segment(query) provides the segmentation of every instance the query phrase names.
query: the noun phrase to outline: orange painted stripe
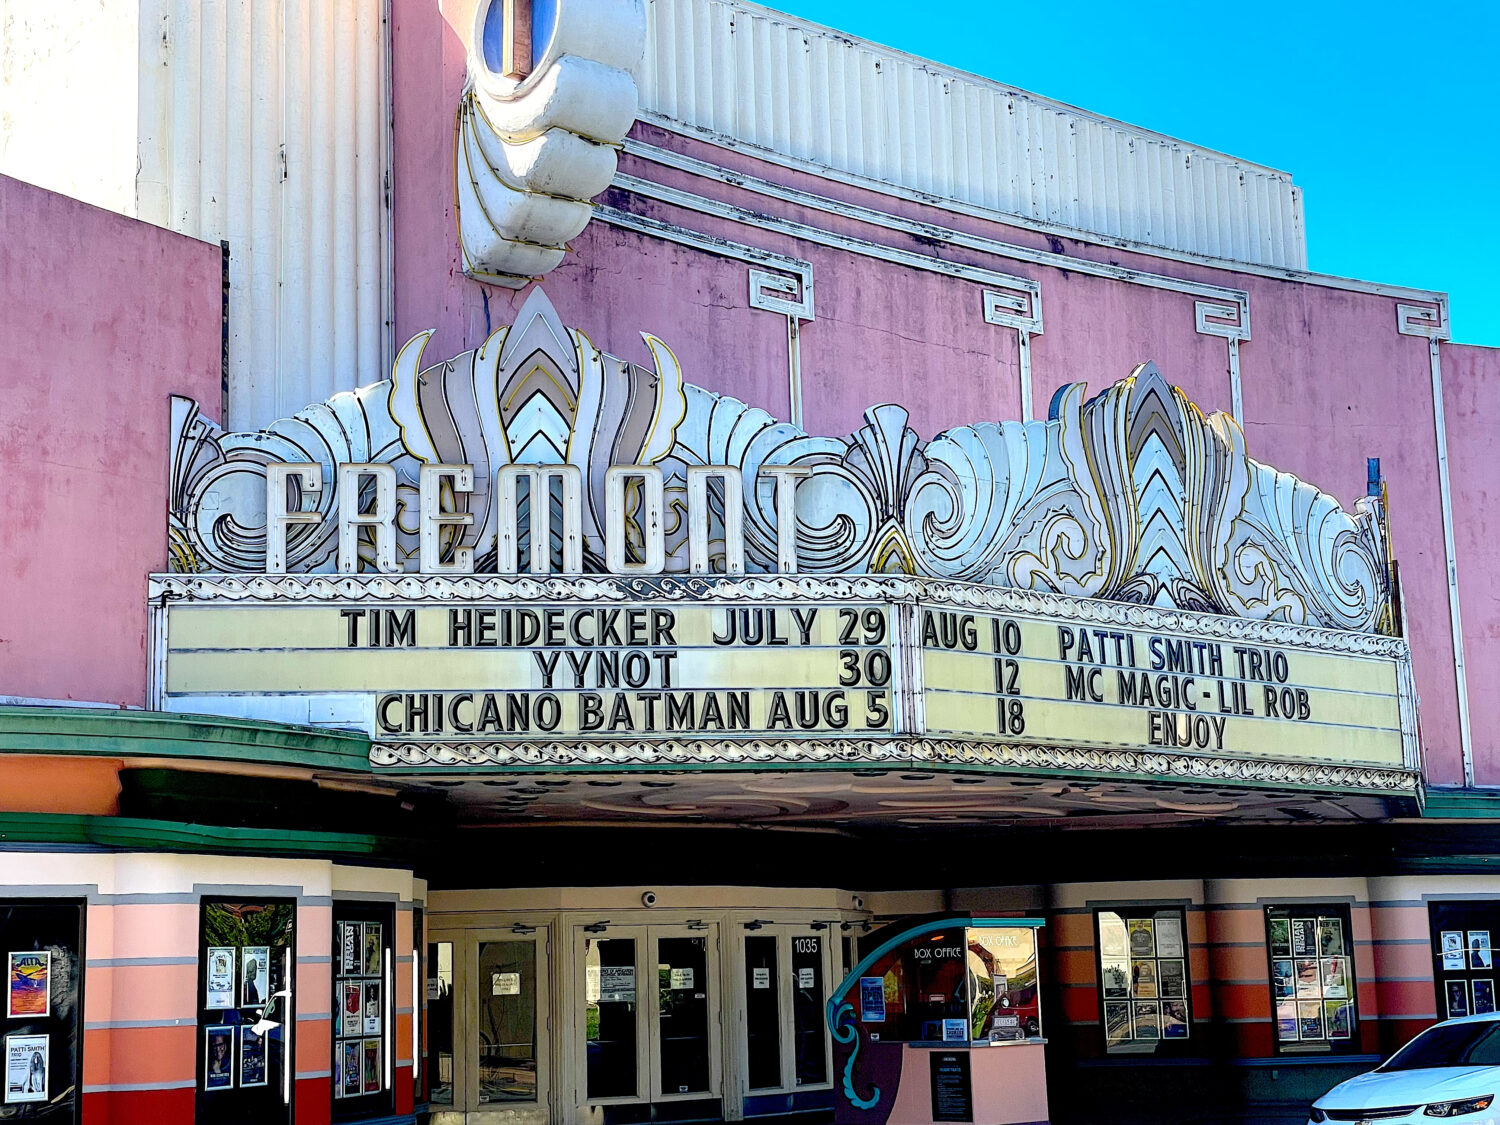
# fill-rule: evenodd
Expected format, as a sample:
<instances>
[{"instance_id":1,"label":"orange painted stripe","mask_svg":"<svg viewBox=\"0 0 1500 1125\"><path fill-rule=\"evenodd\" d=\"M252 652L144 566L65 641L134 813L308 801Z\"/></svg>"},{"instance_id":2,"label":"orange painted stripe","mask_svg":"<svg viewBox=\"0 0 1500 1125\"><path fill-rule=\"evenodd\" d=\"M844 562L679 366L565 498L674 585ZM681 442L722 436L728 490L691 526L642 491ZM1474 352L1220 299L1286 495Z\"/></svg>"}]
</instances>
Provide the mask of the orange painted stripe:
<instances>
[{"instance_id":1,"label":"orange painted stripe","mask_svg":"<svg viewBox=\"0 0 1500 1125\"><path fill-rule=\"evenodd\" d=\"M1377 987L1382 1012L1393 1018L1429 1018L1436 1008L1436 998L1433 984L1428 981L1381 981ZM1446 1017L1446 1012L1439 1012L1439 1018ZM1365 990L1361 985L1361 1001Z\"/></svg>"},{"instance_id":2,"label":"orange painted stripe","mask_svg":"<svg viewBox=\"0 0 1500 1125\"><path fill-rule=\"evenodd\" d=\"M1375 936L1386 940L1399 939L1423 941L1424 947L1431 939L1429 924L1429 912L1425 906L1407 907L1374 907L1370 909L1372 930Z\"/></svg>"},{"instance_id":3,"label":"orange painted stripe","mask_svg":"<svg viewBox=\"0 0 1500 1125\"><path fill-rule=\"evenodd\" d=\"M1077 947L1093 949L1094 943L1094 935L1092 914L1065 914L1054 916L1048 923L1049 936L1054 948L1063 947Z\"/></svg>"},{"instance_id":4,"label":"orange painted stripe","mask_svg":"<svg viewBox=\"0 0 1500 1125\"><path fill-rule=\"evenodd\" d=\"M333 953L333 910L331 906L299 906L297 911L296 930L297 957L330 957Z\"/></svg>"},{"instance_id":5,"label":"orange painted stripe","mask_svg":"<svg viewBox=\"0 0 1500 1125\"><path fill-rule=\"evenodd\" d=\"M297 1070L306 1072L324 1070L332 1066L332 1025L330 1019L313 1020L298 1020L296 1028L295 1052Z\"/></svg>"},{"instance_id":6,"label":"orange painted stripe","mask_svg":"<svg viewBox=\"0 0 1500 1125\"><path fill-rule=\"evenodd\" d=\"M1267 987L1259 984L1238 985L1234 984L1219 984L1215 990L1217 1002L1217 1013L1221 1019L1270 1019L1272 1014L1271 998Z\"/></svg>"},{"instance_id":7,"label":"orange painted stripe","mask_svg":"<svg viewBox=\"0 0 1500 1125\"><path fill-rule=\"evenodd\" d=\"M197 1011L196 1001L198 965L142 965L91 967L86 969L85 988L85 1023L156 1020L195 1019Z\"/></svg>"},{"instance_id":8,"label":"orange painted stripe","mask_svg":"<svg viewBox=\"0 0 1500 1125\"><path fill-rule=\"evenodd\" d=\"M1095 967L1095 955L1090 951L1056 951L1054 955L1054 974L1058 979L1077 984L1087 983L1092 984L1096 981Z\"/></svg>"},{"instance_id":9,"label":"orange painted stripe","mask_svg":"<svg viewBox=\"0 0 1500 1125\"><path fill-rule=\"evenodd\" d=\"M164 1084L196 1081L197 1067L196 1050L197 1030L195 1026L99 1029L84 1030L83 1079L84 1087L126 1084Z\"/></svg>"},{"instance_id":10,"label":"orange painted stripe","mask_svg":"<svg viewBox=\"0 0 1500 1125\"><path fill-rule=\"evenodd\" d=\"M199 906L193 903L90 905L88 912L88 958L95 959L185 957L198 958Z\"/></svg>"},{"instance_id":11,"label":"orange painted stripe","mask_svg":"<svg viewBox=\"0 0 1500 1125\"><path fill-rule=\"evenodd\" d=\"M1376 976L1384 978L1410 978L1415 977L1431 979L1434 968L1433 953L1427 945L1376 945L1371 952Z\"/></svg>"}]
</instances>

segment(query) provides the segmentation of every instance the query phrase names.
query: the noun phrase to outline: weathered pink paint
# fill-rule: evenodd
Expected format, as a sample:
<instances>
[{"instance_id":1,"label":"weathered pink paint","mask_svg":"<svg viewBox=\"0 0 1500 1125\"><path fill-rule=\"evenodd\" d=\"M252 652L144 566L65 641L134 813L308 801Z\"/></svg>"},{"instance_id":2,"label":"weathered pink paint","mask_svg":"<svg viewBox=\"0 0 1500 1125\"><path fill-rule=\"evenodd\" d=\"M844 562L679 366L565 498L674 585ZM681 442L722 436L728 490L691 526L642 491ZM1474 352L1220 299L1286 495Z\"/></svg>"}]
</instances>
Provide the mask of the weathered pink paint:
<instances>
[{"instance_id":1,"label":"weathered pink paint","mask_svg":"<svg viewBox=\"0 0 1500 1125\"><path fill-rule=\"evenodd\" d=\"M0 519L5 590L0 600L0 694L143 705L146 685L146 574L166 566L169 394L189 395L212 409L220 397L220 249L6 177L0 177L0 336L7 354L0 380Z\"/></svg>"},{"instance_id":2,"label":"weathered pink paint","mask_svg":"<svg viewBox=\"0 0 1500 1125\"><path fill-rule=\"evenodd\" d=\"M1500 521L1495 522L1500 492L1500 349L1451 345L1440 346L1444 385L1444 410L1453 493L1453 509L1468 692L1476 765L1476 782L1481 785L1500 785L1500 693L1495 684L1500 662Z\"/></svg>"},{"instance_id":3,"label":"weathered pink paint","mask_svg":"<svg viewBox=\"0 0 1500 1125\"><path fill-rule=\"evenodd\" d=\"M1430 780L1439 784L1461 783L1462 771L1426 340L1397 334L1396 299L1066 240L776 166L750 155L638 123L633 135L657 145L828 197L1010 243L1249 292L1253 338L1240 348L1245 425L1250 455L1318 484L1352 506L1365 492L1365 458L1380 457L1389 486L1409 634L1413 646ZM859 426L867 406L892 400L906 406L921 437L970 421L1020 417L1017 333L983 322L982 285L889 263L621 193L606 194L611 204L701 232L808 260L815 278L816 319L801 329L803 424L814 433L845 433ZM563 318L609 350L645 363L638 332L649 329L673 347L688 380L788 416L787 329L782 315L750 309L745 262L594 223L575 241L571 257L547 278L546 287ZM837 215L801 208L623 154L622 170L709 197L871 241L1037 280L1041 285L1046 334L1032 340L1033 402L1040 417L1058 386L1082 380L1098 391L1149 358L1206 411L1231 407L1227 343L1195 331L1193 296L928 242ZM437 329L428 354L443 357L477 345L492 328L509 322L523 295L464 279L452 211L452 130L432 123L451 120L462 90L472 0L442 3L438 19L423 0L395 0L397 335ZM1488 706L1474 739L1483 777L1500 782L1500 757L1491 752L1497 716Z\"/></svg>"}]
</instances>

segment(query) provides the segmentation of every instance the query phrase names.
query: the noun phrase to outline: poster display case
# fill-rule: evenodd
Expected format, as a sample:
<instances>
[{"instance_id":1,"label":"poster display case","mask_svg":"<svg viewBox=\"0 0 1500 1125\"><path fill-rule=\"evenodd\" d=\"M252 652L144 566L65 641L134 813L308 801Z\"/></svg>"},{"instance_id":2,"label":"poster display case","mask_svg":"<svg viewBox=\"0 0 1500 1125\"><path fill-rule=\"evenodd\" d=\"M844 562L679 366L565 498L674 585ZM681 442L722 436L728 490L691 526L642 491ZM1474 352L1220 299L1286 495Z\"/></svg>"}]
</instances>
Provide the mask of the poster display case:
<instances>
[{"instance_id":1,"label":"poster display case","mask_svg":"<svg viewBox=\"0 0 1500 1125\"><path fill-rule=\"evenodd\" d=\"M4 958L6 977L0 1012L0 1121L17 1122L73 1123L79 1120L77 1091L81 1037L81 956L84 906L81 902L52 900L44 902L0 901L0 953Z\"/></svg>"}]
</instances>

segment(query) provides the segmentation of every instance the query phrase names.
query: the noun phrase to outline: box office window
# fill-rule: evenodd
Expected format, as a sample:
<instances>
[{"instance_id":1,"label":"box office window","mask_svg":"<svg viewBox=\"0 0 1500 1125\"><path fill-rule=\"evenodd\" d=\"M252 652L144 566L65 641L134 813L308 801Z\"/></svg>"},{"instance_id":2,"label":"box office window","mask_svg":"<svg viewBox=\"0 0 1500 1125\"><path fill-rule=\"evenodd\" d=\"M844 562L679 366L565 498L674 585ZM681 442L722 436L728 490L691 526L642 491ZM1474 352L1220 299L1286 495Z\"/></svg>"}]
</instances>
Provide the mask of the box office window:
<instances>
[{"instance_id":1,"label":"box office window","mask_svg":"<svg viewBox=\"0 0 1500 1125\"><path fill-rule=\"evenodd\" d=\"M0 1120L25 1122L69 1123L78 1121L77 1095L81 1040L81 966L83 903L33 900L28 902L0 901L0 954L5 957L6 984L0 1021L4 1068L0 1088Z\"/></svg>"},{"instance_id":2,"label":"box office window","mask_svg":"<svg viewBox=\"0 0 1500 1125\"><path fill-rule=\"evenodd\" d=\"M392 1112L394 977L392 957L394 917L393 909L379 904L336 902L333 915L333 999L334 1023L332 1072L333 1120L337 1121Z\"/></svg>"},{"instance_id":3,"label":"box office window","mask_svg":"<svg viewBox=\"0 0 1500 1125\"><path fill-rule=\"evenodd\" d=\"M1185 913L1181 907L1122 907L1095 911L1095 920L1101 1024L1108 1054L1147 1054L1180 1053L1192 1049L1191 993Z\"/></svg>"},{"instance_id":4,"label":"box office window","mask_svg":"<svg viewBox=\"0 0 1500 1125\"><path fill-rule=\"evenodd\" d=\"M290 1120L291 1100L295 926L296 904L291 900L246 900L204 899L200 906L200 957L197 1107L196 1121L205 1125L257 1125Z\"/></svg>"},{"instance_id":5,"label":"box office window","mask_svg":"<svg viewBox=\"0 0 1500 1125\"><path fill-rule=\"evenodd\" d=\"M1492 942L1494 935L1500 934L1500 901L1481 902L1432 903L1429 908L1437 1010L1440 1019L1489 1013L1496 1010L1494 956Z\"/></svg>"},{"instance_id":6,"label":"box office window","mask_svg":"<svg viewBox=\"0 0 1500 1125\"><path fill-rule=\"evenodd\" d=\"M1348 907L1338 904L1267 906L1266 927L1276 1048L1282 1054L1351 1052L1356 1049L1358 1023L1352 935Z\"/></svg>"},{"instance_id":7,"label":"box office window","mask_svg":"<svg viewBox=\"0 0 1500 1125\"><path fill-rule=\"evenodd\" d=\"M859 977L856 1012L872 1041L939 1042L1004 1041L1037 1038L1041 1035L1035 930L1030 927L954 927L923 934L886 954Z\"/></svg>"}]
</instances>

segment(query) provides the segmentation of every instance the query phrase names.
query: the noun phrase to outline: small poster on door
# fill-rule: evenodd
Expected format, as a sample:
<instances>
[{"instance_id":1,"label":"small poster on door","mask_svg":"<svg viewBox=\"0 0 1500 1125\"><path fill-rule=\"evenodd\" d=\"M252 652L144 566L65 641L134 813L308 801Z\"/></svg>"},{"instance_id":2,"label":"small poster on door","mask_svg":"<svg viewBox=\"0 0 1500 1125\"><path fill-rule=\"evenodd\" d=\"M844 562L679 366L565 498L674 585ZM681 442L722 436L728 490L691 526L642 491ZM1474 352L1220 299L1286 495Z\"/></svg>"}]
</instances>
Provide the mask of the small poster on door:
<instances>
[{"instance_id":1,"label":"small poster on door","mask_svg":"<svg viewBox=\"0 0 1500 1125\"><path fill-rule=\"evenodd\" d=\"M1132 957L1141 958L1155 957L1154 923L1149 919L1131 919L1128 924L1130 953Z\"/></svg>"},{"instance_id":2,"label":"small poster on door","mask_svg":"<svg viewBox=\"0 0 1500 1125\"><path fill-rule=\"evenodd\" d=\"M205 1043L204 1090L209 1091L231 1089L234 1083L234 1057L235 1025L214 1025L205 1028Z\"/></svg>"},{"instance_id":3,"label":"small poster on door","mask_svg":"<svg viewBox=\"0 0 1500 1125\"><path fill-rule=\"evenodd\" d=\"M861 1021L867 1023L883 1023L886 1018L886 1010L883 978L876 976L860 978L859 988L860 1016Z\"/></svg>"},{"instance_id":4,"label":"small poster on door","mask_svg":"<svg viewBox=\"0 0 1500 1125\"><path fill-rule=\"evenodd\" d=\"M669 989L674 990L691 990L694 986L694 970L690 967L671 967L669 971Z\"/></svg>"},{"instance_id":5,"label":"small poster on door","mask_svg":"<svg viewBox=\"0 0 1500 1125\"><path fill-rule=\"evenodd\" d=\"M344 1036L361 1035L363 1026L363 995L360 981L345 981L340 983L341 1005L339 1035Z\"/></svg>"},{"instance_id":6,"label":"small poster on door","mask_svg":"<svg viewBox=\"0 0 1500 1125\"><path fill-rule=\"evenodd\" d=\"M496 972L491 974L491 996L511 996L520 995L521 989L521 974L517 972L508 973Z\"/></svg>"},{"instance_id":7,"label":"small poster on door","mask_svg":"<svg viewBox=\"0 0 1500 1125\"><path fill-rule=\"evenodd\" d=\"M599 1002L604 1003L622 1002L629 1003L635 1002L636 994L635 966L602 966L600 971L599 990Z\"/></svg>"},{"instance_id":8,"label":"small poster on door","mask_svg":"<svg viewBox=\"0 0 1500 1125\"><path fill-rule=\"evenodd\" d=\"M362 965L362 953L360 931L360 924L353 922L343 922L339 924L341 929L340 942L340 975L346 976L359 975Z\"/></svg>"},{"instance_id":9,"label":"small poster on door","mask_svg":"<svg viewBox=\"0 0 1500 1125\"><path fill-rule=\"evenodd\" d=\"M1492 978L1477 978L1472 981L1473 1014L1477 1015L1490 1013L1495 1011L1494 983Z\"/></svg>"},{"instance_id":10,"label":"small poster on door","mask_svg":"<svg viewBox=\"0 0 1500 1125\"><path fill-rule=\"evenodd\" d=\"M1471 930L1467 932L1468 937L1469 969L1486 970L1493 968L1493 962L1490 931L1486 930Z\"/></svg>"},{"instance_id":11,"label":"small poster on door","mask_svg":"<svg viewBox=\"0 0 1500 1125\"><path fill-rule=\"evenodd\" d=\"M1158 957L1169 958L1180 958L1184 957L1181 919L1175 915L1157 916L1155 923L1155 933Z\"/></svg>"},{"instance_id":12,"label":"small poster on door","mask_svg":"<svg viewBox=\"0 0 1500 1125\"><path fill-rule=\"evenodd\" d=\"M768 967L752 967L752 989L762 990L770 988L770 971Z\"/></svg>"},{"instance_id":13,"label":"small poster on door","mask_svg":"<svg viewBox=\"0 0 1500 1125\"><path fill-rule=\"evenodd\" d=\"M1126 926L1123 920L1113 915L1099 915L1099 936L1101 957L1112 958L1125 958L1127 954Z\"/></svg>"},{"instance_id":14,"label":"small poster on door","mask_svg":"<svg viewBox=\"0 0 1500 1125\"><path fill-rule=\"evenodd\" d=\"M364 1035L379 1035L381 1031L382 1016L381 985L380 981L365 981L361 984L363 999L363 1023L362 1030Z\"/></svg>"},{"instance_id":15,"label":"small poster on door","mask_svg":"<svg viewBox=\"0 0 1500 1125\"><path fill-rule=\"evenodd\" d=\"M1467 982L1463 980L1446 981L1447 1018L1457 1018L1466 1016L1470 1014Z\"/></svg>"},{"instance_id":16,"label":"small poster on door","mask_svg":"<svg viewBox=\"0 0 1500 1125\"><path fill-rule=\"evenodd\" d=\"M50 950L29 952L9 952L7 977L8 983L7 1016L12 1019L33 1016L46 1016L50 1010Z\"/></svg>"},{"instance_id":17,"label":"small poster on door","mask_svg":"<svg viewBox=\"0 0 1500 1125\"><path fill-rule=\"evenodd\" d=\"M1443 931L1440 935L1440 940L1442 960L1442 967L1444 971L1462 971L1466 968L1464 935L1462 931Z\"/></svg>"},{"instance_id":18,"label":"small poster on door","mask_svg":"<svg viewBox=\"0 0 1500 1125\"><path fill-rule=\"evenodd\" d=\"M235 965L236 951L234 947L209 947L207 959L205 1007L209 1009L230 1009L236 1007L235 996Z\"/></svg>"},{"instance_id":19,"label":"small poster on door","mask_svg":"<svg viewBox=\"0 0 1500 1125\"><path fill-rule=\"evenodd\" d=\"M336 1096L342 1098L360 1095L362 1090L362 1068L363 1064L362 1041L358 1039L341 1041L339 1045L339 1071L336 1084Z\"/></svg>"},{"instance_id":20,"label":"small poster on door","mask_svg":"<svg viewBox=\"0 0 1500 1125\"><path fill-rule=\"evenodd\" d=\"M968 1022L961 1018L943 1019L943 1042L968 1042Z\"/></svg>"},{"instance_id":21,"label":"small poster on door","mask_svg":"<svg viewBox=\"0 0 1500 1125\"><path fill-rule=\"evenodd\" d=\"M5 1077L4 1104L21 1104L48 1101L49 1036L45 1035L10 1035L5 1038Z\"/></svg>"},{"instance_id":22,"label":"small poster on door","mask_svg":"<svg viewBox=\"0 0 1500 1125\"><path fill-rule=\"evenodd\" d=\"M242 962L240 1007L252 1007L264 1005L268 1001L269 987L269 948L264 946L248 946L241 949Z\"/></svg>"},{"instance_id":23,"label":"small poster on door","mask_svg":"<svg viewBox=\"0 0 1500 1125\"><path fill-rule=\"evenodd\" d=\"M242 1088L267 1085L266 1046L265 1036L256 1032L252 1026L247 1024L240 1027L239 1084Z\"/></svg>"},{"instance_id":24,"label":"small poster on door","mask_svg":"<svg viewBox=\"0 0 1500 1125\"><path fill-rule=\"evenodd\" d=\"M381 956L383 951L382 926L378 923L364 923L363 928L363 976L381 976Z\"/></svg>"},{"instance_id":25,"label":"small poster on door","mask_svg":"<svg viewBox=\"0 0 1500 1125\"><path fill-rule=\"evenodd\" d=\"M362 1040L363 1063L362 1076L362 1092L366 1094L379 1092L381 1088L380 1061L380 1040L376 1038Z\"/></svg>"},{"instance_id":26,"label":"small poster on door","mask_svg":"<svg viewBox=\"0 0 1500 1125\"><path fill-rule=\"evenodd\" d=\"M812 967L802 967L798 969L798 989L811 989L815 987L816 977L816 970Z\"/></svg>"},{"instance_id":27,"label":"small poster on door","mask_svg":"<svg viewBox=\"0 0 1500 1125\"><path fill-rule=\"evenodd\" d=\"M1167 1039L1189 1038L1189 1024L1186 1000L1164 1000L1162 1004L1162 1038Z\"/></svg>"}]
</instances>

